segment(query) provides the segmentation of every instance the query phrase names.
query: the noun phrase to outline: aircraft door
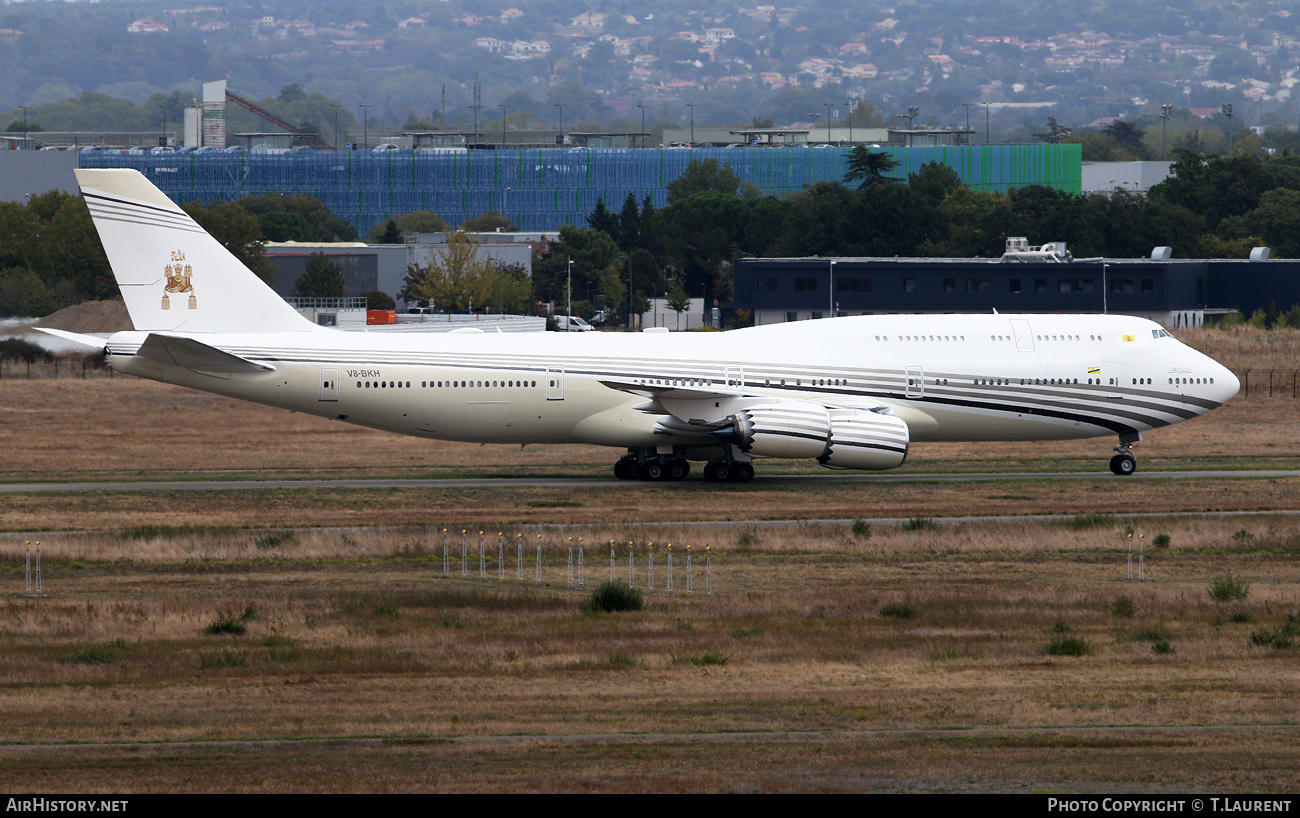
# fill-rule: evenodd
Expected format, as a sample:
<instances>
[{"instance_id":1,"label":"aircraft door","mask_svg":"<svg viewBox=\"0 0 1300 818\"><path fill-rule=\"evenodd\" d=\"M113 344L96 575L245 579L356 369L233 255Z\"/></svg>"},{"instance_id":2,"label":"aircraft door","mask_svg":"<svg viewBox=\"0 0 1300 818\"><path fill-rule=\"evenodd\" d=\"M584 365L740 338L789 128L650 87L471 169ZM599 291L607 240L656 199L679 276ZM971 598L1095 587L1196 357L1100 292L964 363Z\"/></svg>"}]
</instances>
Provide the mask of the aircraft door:
<instances>
[{"instance_id":1,"label":"aircraft door","mask_svg":"<svg viewBox=\"0 0 1300 818\"><path fill-rule=\"evenodd\" d=\"M546 369L547 389L546 398L551 401L564 400L565 396L565 371L562 369Z\"/></svg>"},{"instance_id":2,"label":"aircraft door","mask_svg":"<svg viewBox=\"0 0 1300 818\"><path fill-rule=\"evenodd\" d=\"M908 365L905 371L905 397L911 399L919 399L924 397L924 380L923 367L919 365Z\"/></svg>"},{"instance_id":3,"label":"aircraft door","mask_svg":"<svg viewBox=\"0 0 1300 818\"><path fill-rule=\"evenodd\" d=\"M1121 388L1124 383L1124 366L1121 362L1111 361L1104 361L1102 368L1102 385L1108 398L1114 400L1123 399L1125 396Z\"/></svg>"},{"instance_id":4,"label":"aircraft door","mask_svg":"<svg viewBox=\"0 0 1300 818\"><path fill-rule=\"evenodd\" d=\"M321 368L321 374L320 389L318 401L322 402L333 401L338 401L340 392L339 375L339 369L335 368Z\"/></svg>"},{"instance_id":5,"label":"aircraft door","mask_svg":"<svg viewBox=\"0 0 1300 818\"><path fill-rule=\"evenodd\" d=\"M1031 353L1035 352L1034 336L1028 321L1024 319L1010 319L1010 323L1016 343L1017 351L1021 353Z\"/></svg>"}]
</instances>

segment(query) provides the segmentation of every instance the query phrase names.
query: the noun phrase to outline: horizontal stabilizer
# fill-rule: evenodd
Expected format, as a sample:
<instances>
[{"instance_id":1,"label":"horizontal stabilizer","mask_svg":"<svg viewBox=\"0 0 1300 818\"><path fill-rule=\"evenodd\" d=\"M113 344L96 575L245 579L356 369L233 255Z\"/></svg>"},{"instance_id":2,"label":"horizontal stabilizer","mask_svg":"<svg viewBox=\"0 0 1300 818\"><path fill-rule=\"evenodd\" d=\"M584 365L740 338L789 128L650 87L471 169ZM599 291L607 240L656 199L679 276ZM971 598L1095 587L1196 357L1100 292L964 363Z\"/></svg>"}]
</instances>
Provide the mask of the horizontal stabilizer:
<instances>
[{"instance_id":1,"label":"horizontal stabilizer","mask_svg":"<svg viewBox=\"0 0 1300 818\"><path fill-rule=\"evenodd\" d=\"M104 350L106 346L106 338L51 328L33 327L38 331L100 351Z\"/></svg>"},{"instance_id":2,"label":"horizontal stabilizer","mask_svg":"<svg viewBox=\"0 0 1300 818\"><path fill-rule=\"evenodd\" d=\"M151 333L137 351L136 355L168 364L175 364L199 373L227 379L233 374L247 374L274 371L274 367L254 362L192 339Z\"/></svg>"}]
</instances>

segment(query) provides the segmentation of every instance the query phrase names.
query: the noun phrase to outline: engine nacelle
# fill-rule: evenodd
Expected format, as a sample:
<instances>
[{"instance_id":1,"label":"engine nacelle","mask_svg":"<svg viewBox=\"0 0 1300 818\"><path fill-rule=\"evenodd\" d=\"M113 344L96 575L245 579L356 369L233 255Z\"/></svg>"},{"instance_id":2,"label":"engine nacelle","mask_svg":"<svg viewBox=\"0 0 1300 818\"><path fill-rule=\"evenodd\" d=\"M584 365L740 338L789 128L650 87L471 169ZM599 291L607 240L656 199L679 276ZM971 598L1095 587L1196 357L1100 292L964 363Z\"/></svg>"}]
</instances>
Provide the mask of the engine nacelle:
<instances>
[{"instance_id":1,"label":"engine nacelle","mask_svg":"<svg viewBox=\"0 0 1300 818\"><path fill-rule=\"evenodd\" d=\"M828 413L831 431L829 442L817 459L824 467L833 469L884 470L896 468L905 461L910 443L910 434L906 423L896 416L872 411L852 409L829 409Z\"/></svg>"},{"instance_id":2,"label":"engine nacelle","mask_svg":"<svg viewBox=\"0 0 1300 818\"><path fill-rule=\"evenodd\" d=\"M736 414L731 425L714 433L733 441L744 452L753 456L796 459L815 458L824 453L830 434L830 421L827 409L819 404L803 401L774 401L751 406Z\"/></svg>"}]
</instances>

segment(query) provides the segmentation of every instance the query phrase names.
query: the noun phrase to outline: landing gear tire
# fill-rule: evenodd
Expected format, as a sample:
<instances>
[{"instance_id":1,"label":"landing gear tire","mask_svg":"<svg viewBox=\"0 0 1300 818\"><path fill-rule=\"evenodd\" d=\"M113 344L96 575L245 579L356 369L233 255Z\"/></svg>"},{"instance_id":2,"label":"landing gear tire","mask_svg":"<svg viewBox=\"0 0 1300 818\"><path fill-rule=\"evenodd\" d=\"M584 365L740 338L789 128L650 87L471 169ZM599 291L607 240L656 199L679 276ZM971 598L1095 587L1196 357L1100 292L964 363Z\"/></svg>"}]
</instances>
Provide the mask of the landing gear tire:
<instances>
[{"instance_id":1,"label":"landing gear tire","mask_svg":"<svg viewBox=\"0 0 1300 818\"><path fill-rule=\"evenodd\" d=\"M751 463L745 462L738 462L734 464L731 478L732 482L745 483L752 481L755 475L755 471Z\"/></svg>"},{"instance_id":2,"label":"landing gear tire","mask_svg":"<svg viewBox=\"0 0 1300 818\"><path fill-rule=\"evenodd\" d=\"M1136 459L1132 454L1118 454L1111 458L1109 465L1111 472L1117 475L1124 476L1133 474L1137 468L1137 463Z\"/></svg>"},{"instance_id":3,"label":"landing gear tire","mask_svg":"<svg viewBox=\"0 0 1300 818\"><path fill-rule=\"evenodd\" d=\"M669 479L676 481L684 479L690 473L690 464L685 458L677 458L669 461L668 473Z\"/></svg>"},{"instance_id":4,"label":"landing gear tire","mask_svg":"<svg viewBox=\"0 0 1300 818\"><path fill-rule=\"evenodd\" d=\"M705 466L704 473L706 480L713 482L726 482L731 479L733 471L732 465L724 461L712 461Z\"/></svg>"},{"instance_id":5,"label":"landing gear tire","mask_svg":"<svg viewBox=\"0 0 1300 818\"><path fill-rule=\"evenodd\" d=\"M669 478L669 470L662 462L652 461L646 464L642 470L642 478L648 481L661 481Z\"/></svg>"},{"instance_id":6,"label":"landing gear tire","mask_svg":"<svg viewBox=\"0 0 1300 818\"><path fill-rule=\"evenodd\" d=\"M629 455L621 458L614 464L614 474L617 479L626 480L637 479L638 475L638 465L635 457Z\"/></svg>"}]
</instances>

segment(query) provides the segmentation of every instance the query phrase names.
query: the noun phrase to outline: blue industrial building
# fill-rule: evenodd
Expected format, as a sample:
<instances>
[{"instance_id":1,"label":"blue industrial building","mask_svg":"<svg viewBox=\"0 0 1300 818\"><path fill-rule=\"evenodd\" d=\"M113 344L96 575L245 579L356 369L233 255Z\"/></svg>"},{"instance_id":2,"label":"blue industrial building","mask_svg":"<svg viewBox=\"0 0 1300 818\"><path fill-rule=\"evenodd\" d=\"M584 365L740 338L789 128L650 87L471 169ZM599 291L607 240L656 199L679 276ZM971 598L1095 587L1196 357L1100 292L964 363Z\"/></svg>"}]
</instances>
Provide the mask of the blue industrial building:
<instances>
[{"instance_id":1,"label":"blue industrial building","mask_svg":"<svg viewBox=\"0 0 1300 818\"><path fill-rule=\"evenodd\" d=\"M582 225L600 200L617 211L630 192L639 202L648 197L658 209L667 205L667 184L681 176L692 160L714 159L768 194L790 194L821 181L842 181L847 168L848 148L580 149L522 149L385 151L318 151L163 154L127 154L109 150L81 154L81 168L137 168L176 202L234 200L246 195L274 192L311 195L321 200L332 212L351 221L363 237L374 224L395 215L420 210L431 210L453 225L491 210L505 213L524 231L553 231L563 224ZM1015 145L879 148L899 163L891 175L900 179L929 162L947 164L975 190L1004 190L1036 183L1078 194L1082 188L1081 145Z\"/></svg>"}]
</instances>

